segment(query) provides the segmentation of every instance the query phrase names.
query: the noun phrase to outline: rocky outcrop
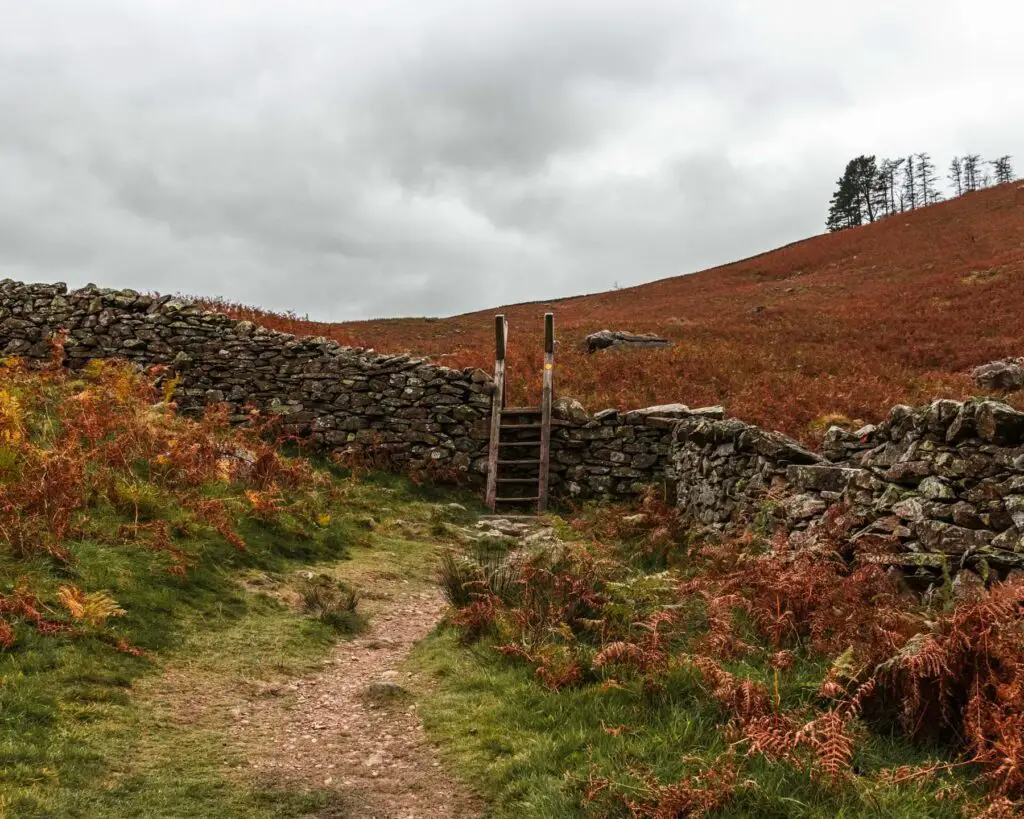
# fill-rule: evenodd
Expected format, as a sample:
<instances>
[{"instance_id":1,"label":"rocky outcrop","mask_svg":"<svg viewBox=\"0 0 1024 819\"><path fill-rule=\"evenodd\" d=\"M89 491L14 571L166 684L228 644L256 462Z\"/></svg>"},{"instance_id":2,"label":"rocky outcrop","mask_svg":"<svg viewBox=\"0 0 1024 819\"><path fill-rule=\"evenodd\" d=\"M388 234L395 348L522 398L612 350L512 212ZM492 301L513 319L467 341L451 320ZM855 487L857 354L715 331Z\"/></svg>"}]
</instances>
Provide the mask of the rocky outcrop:
<instances>
[{"instance_id":1,"label":"rocky outcrop","mask_svg":"<svg viewBox=\"0 0 1024 819\"><path fill-rule=\"evenodd\" d=\"M602 330L586 336L585 340L588 352L592 353L603 349L629 347L650 348L663 348L672 346L672 342L653 333L636 334L625 331L618 331Z\"/></svg>"},{"instance_id":2,"label":"rocky outcrop","mask_svg":"<svg viewBox=\"0 0 1024 819\"><path fill-rule=\"evenodd\" d=\"M972 376L976 384L982 389L995 392L1008 392L1024 389L1024 358L1011 359L995 361L979 366L972 371Z\"/></svg>"}]
</instances>

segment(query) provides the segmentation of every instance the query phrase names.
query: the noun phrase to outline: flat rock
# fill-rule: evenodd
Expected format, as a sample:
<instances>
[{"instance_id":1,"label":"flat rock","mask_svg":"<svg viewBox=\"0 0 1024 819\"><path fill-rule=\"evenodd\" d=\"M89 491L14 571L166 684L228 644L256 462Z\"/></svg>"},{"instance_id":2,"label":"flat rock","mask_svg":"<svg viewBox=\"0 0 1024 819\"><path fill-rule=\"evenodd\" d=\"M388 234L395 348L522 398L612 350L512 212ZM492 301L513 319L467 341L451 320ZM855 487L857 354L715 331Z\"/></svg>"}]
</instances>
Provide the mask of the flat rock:
<instances>
[{"instance_id":1,"label":"flat rock","mask_svg":"<svg viewBox=\"0 0 1024 819\"><path fill-rule=\"evenodd\" d=\"M820 491L843 492L860 470L828 465L820 465L816 464L808 465L792 464L786 468L786 477L789 482L803 489Z\"/></svg>"},{"instance_id":2,"label":"flat rock","mask_svg":"<svg viewBox=\"0 0 1024 819\"><path fill-rule=\"evenodd\" d=\"M922 520L914 523L914 530L923 547L930 551L946 554L961 554L990 544L994 537L994 533L982 530L974 530L935 520Z\"/></svg>"},{"instance_id":3,"label":"flat rock","mask_svg":"<svg viewBox=\"0 0 1024 819\"><path fill-rule=\"evenodd\" d=\"M660 417L665 418L682 418L689 417L692 413L690 409L687 405L679 403L674 403L670 404L660 405L629 411L626 415L627 421L636 418Z\"/></svg>"},{"instance_id":4,"label":"flat rock","mask_svg":"<svg viewBox=\"0 0 1024 819\"><path fill-rule=\"evenodd\" d=\"M627 347L648 348L664 348L672 346L672 342L653 333L636 334L628 331L616 330L602 330L587 336L585 340L588 352L592 353L603 349Z\"/></svg>"}]
</instances>

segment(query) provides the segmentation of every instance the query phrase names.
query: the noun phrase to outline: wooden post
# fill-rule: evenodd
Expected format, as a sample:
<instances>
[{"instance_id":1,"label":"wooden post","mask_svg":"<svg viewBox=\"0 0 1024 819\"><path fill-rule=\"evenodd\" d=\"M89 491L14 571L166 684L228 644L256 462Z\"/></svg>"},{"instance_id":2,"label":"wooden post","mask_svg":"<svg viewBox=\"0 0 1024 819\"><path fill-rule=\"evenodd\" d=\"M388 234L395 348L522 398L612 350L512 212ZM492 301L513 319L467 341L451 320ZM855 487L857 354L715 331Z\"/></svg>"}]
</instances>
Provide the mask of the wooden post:
<instances>
[{"instance_id":1,"label":"wooden post","mask_svg":"<svg viewBox=\"0 0 1024 819\"><path fill-rule=\"evenodd\" d=\"M504 395L505 363L508 325L504 314L500 314L495 317L496 356L494 378L494 390L492 394L492 402L486 492L486 505L493 511L496 507L499 446L501 426L501 413L505 403Z\"/></svg>"},{"instance_id":2,"label":"wooden post","mask_svg":"<svg viewBox=\"0 0 1024 819\"><path fill-rule=\"evenodd\" d=\"M538 493L538 515L546 511L548 491L551 423L553 392L554 342L554 313L545 313L544 361L541 412L541 436Z\"/></svg>"}]
</instances>

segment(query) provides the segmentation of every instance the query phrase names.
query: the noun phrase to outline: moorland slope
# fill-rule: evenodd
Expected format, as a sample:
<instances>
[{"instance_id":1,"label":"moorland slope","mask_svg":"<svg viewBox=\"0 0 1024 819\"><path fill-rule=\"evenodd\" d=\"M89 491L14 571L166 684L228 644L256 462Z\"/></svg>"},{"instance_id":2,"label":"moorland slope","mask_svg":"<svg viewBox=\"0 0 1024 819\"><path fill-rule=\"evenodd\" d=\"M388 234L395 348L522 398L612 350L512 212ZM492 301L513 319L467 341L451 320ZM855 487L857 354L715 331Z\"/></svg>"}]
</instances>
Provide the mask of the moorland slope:
<instances>
[{"instance_id":1,"label":"moorland slope","mask_svg":"<svg viewBox=\"0 0 1024 819\"><path fill-rule=\"evenodd\" d=\"M493 313L507 312L511 326L510 376L513 400L529 400L539 384L542 315L547 310L555 311L559 338L557 388L595 410L611 405L626 409L673 401L697 405L720 403L733 415L813 442L824 426L820 419L833 414L863 421L879 420L895 403L920 404L938 396L961 399L976 391L969 376L970 367L999 357L1024 354L1024 186L1017 181L851 230L811 238L718 268L614 291L553 301L504 306L449 318L388 319L330 324L311 322L219 302L218 308L292 333L328 336L346 344L429 355L451 366L493 366ZM672 348L588 355L581 344L585 335L603 328L659 333L675 342ZM1008 398L1021 407L1024 395Z\"/></svg>"}]
</instances>

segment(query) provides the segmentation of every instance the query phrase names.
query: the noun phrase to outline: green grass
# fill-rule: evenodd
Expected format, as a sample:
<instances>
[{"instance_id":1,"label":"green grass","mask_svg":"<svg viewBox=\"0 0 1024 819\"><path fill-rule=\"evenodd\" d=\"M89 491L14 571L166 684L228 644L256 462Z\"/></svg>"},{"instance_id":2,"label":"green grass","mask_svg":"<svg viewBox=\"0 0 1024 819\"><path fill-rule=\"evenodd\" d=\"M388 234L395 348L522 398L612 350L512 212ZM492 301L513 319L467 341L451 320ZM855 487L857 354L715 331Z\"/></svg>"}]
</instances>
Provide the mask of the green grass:
<instances>
[{"instance_id":1,"label":"green grass","mask_svg":"<svg viewBox=\"0 0 1024 819\"><path fill-rule=\"evenodd\" d=\"M690 672L676 671L666 679L664 691L645 694L638 686L605 690L593 685L553 692L539 685L530 668L501 656L487 642L463 648L452 630L442 629L417 649L411 663L436 681L421 708L428 734L441 741L445 756L458 772L470 780L493 806L490 817L565 817L628 814L606 802L584 806L586 788L591 779L608 778L625 790L641 785L637 773L650 774L666 785L693 774L728 748L723 733L726 717ZM754 784L737 789L737 797L717 816L758 817L961 817L960 804L935 799L942 781L893 788L870 784L865 776L859 784L836 789L815 781L808 773L757 758L749 761L743 773ZM917 764L935 758L934 754L885 737L873 736L857 750L856 766L865 773L893 766ZM789 671L779 688L784 701L793 704L805 697L816 670L810 667ZM624 729L616 736L604 728Z\"/></svg>"},{"instance_id":2,"label":"green grass","mask_svg":"<svg viewBox=\"0 0 1024 819\"><path fill-rule=\"evenodd\" d=\"M46 601L62 583L107 590L127 612L105 629L146 652L141 658L117 651L107 636L41 636L24 623L16 625L17 643L0 654L0 817L285 817L350 815L338 791L278 788L250 777L244 751L228 737L230 703L262 683L307 673L318 666L339 636L338 621L324 622L280 601L280 591L296 589L300 569L368 582L386 571L422 580L434 567L435 553L425 538L437 500L451 500L450 494L421 489L392 477L368 476L356 482L335 469L346 495L329 509L332 522L321 530L248 521L240 527L249 548L241 553L210 533L177 540L193 562L186 578L167 573L168 557L135 545L120 546L88 540L68 544L73 560L63 566L41 556L19 561L0 550L0 594L24 583ZM93 530L111 530L120 520L117 510L97 509ZM174 508L163 508L154 514L173 516ZM373 613L372 599L359 607Z\"/></svg>"}]
</instances>

